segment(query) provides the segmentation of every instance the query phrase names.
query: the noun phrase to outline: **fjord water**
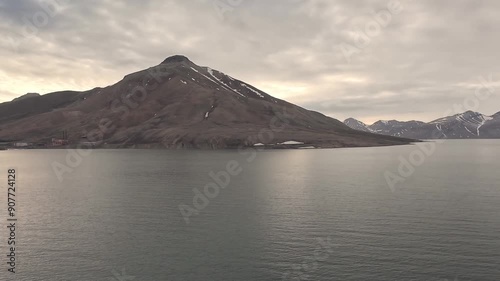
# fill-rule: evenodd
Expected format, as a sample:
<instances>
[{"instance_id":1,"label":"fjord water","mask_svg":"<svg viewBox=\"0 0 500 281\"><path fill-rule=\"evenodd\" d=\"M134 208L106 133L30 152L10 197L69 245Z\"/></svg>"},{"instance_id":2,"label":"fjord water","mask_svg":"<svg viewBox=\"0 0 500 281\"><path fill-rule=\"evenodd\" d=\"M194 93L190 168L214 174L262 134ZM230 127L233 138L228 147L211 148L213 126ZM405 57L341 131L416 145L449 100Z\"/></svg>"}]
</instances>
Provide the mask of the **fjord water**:
<instances>
[{"instance_id":1,"label":"fjord water","mask_svg":"<svg viewBox=\"0 0 500 281\"><path fill-rule=\"evenodd\" d=\"M6 224L6 181L8 168L16 168L18 176L17 200L19 221L17 230L18 250L17 275L7 274L6 256L7 252L6 227L0 229L0 280L135 280L139 281L182 280L500 280L500 140L464 141L439 143L436 149L415 172L391 190L384 177L386 170L396 174L401 160L417 150L416 146L322 150L282 150L258 152L255 158L232 151L100 150L92 151L80 164L59 181L51 165L56 162L66 164L67 150L34 150L0 151L0 170L2 174L1 225ZM243 168L240 174L232 177L229 185L186 224L179 210L179 204L193 205L194 188L201 189L213 181L208 173L225 170L227 163L234 160Z\"/></svg>"}]
</instances>

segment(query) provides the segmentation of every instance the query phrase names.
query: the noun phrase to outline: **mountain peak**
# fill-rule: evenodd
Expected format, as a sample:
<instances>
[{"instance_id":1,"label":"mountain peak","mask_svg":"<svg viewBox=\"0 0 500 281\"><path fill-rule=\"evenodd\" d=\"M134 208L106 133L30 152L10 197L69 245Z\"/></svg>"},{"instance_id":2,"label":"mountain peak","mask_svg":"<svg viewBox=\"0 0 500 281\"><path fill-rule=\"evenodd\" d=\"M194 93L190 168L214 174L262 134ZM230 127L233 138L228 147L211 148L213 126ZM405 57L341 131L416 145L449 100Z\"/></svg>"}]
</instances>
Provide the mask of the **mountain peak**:
<instances>
[{"instance_id":1,"label":"mountain peak","mask_svg":"<svg viewBox=\"0 0 500 281\"><path fill-rule=\"evenodd\" d=\"M481 113L472 111L470 110L469 110L465 112L460 114L456 114L459 116L477 116L482 115Z\"/></svg>"},{"instance_id":2,"label":"mountain peak","mask_svg":"<svg viewBox=\"0 0 500 281\"><path fill-rule=\"evenodd\" d=\"M369 127L369 126L362 122L354 118L349 118L344 121L344 124L353 129L366 132L372 132L372 131Z\"/></svg>"},{"instance_id":3,"label":"mountain peak","mask_svg":"<svg viewBox=\"0 0 500 281\"><path fill-rule=\"evenodd\" d=\"M37 97L41 95L37 93L28 93L24 95L14 99L11 101L17 101L26 99L34 97Z\"/></svg>"},{"instance_id":4,"label":"mountain peak","mask_svg":"<svg viewBox=\"0 0 500 281\"><path fill-rule=\"evenodd\" d=\"M368 126L363 122L354 118L349 118L344 121L344 124L348 125L351 124L359 124L364 126Z\"/></svg>"},{"instance_id":5,"label":"mountain peak","mask_svg":"<svg viewBox=\"0 0 500 281\"><path fill-rule=\"evenodd\" d=\"M347 122L360 122L360 121L356 119L351 117L351 118L346 119L344 122L344 123Z\"/></svg>"},{"instance_id":6,"label":"mountain peak","mask_svg":"<svg viewBox=\"0 0 500 281\"><path fill-rule=\"evenodd\" d=\"M182 55L175 55L170 57L169 57L162 62L162 64L178 63L187 62L192 62L186 56Z\"/></svg>"}]
</instances>

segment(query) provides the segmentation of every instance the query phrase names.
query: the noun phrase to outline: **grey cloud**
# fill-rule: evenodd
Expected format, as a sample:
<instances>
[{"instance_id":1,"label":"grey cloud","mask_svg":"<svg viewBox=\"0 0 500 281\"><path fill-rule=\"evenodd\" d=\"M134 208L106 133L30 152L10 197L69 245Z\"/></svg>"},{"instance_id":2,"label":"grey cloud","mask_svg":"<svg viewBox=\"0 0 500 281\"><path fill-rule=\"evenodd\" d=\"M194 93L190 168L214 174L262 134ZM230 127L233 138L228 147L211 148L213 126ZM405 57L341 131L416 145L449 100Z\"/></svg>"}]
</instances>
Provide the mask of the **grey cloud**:
<instances>
[{"instance_id":1,"label":"grey cloud","mask_svg":"<svg viewBox=\"0 0 500 281\"><path fill-rule=\"evenodd\" d=\"M127 74L160 63L165 57L175 54L185 54L198 64L208 65L254 85L269 93L311 109L318 110L340 119L351 117L368 120L381 116L391 116L395 119L420 119L427 121L440 117L444 109L474 94L472 89L459 85L478 84L478 77L492 74L495 81L500 81L499 59L500 40L497 35L500 28L500 2L493 0L442 0L400 1L404 8L400 14L392 16L391 22L348 62L338 47L343 43L354 45L357 31L373 20L373 14L385 9L390 0L368 0L360 1L338 0L292 0L288 1L244 0L239 4L226 10L222 19L212 0L183 1L179 0L117 1L87 1L65 0L62 11L54 17L31 38L23 39L17 50L9 47L8 38L21 34L25 25L22 18L40 11L40 0L18 1L2 0L0 4L0 26L0 54L4 59L0 68L0 77L13 82L0 84L0 101L11 99L5 92L23 94L28 91L36 92L61 90L68 88L80 90L112 84ZM488 115L499 111L500 99L496 93L478 109ZM294 85L300 85L303 89L295 93ZM29 84L14 81L34 81ZM274 92L277 87L285 90Z\"/></svg>"}]
</instances>

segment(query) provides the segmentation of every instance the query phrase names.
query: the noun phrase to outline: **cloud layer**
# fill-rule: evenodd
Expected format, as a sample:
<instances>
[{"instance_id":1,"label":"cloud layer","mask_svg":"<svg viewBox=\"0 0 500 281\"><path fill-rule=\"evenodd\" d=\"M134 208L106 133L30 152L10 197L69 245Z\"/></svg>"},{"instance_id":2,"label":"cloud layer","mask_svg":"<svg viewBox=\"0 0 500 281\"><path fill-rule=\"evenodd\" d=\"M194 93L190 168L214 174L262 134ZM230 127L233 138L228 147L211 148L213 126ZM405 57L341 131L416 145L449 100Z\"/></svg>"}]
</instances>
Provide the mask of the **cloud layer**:
<instances>
[{"instance_id":1,"label":"cloud layer","mask_svg":"<svg viewBox=\"0 0 500 281\"><path fill-rule=\"evenodd\" d=\"M491 77L498 91L473 109L490 115L500 111L500 71L500 37L500 2L493 0L401 0L397 2L386 0L349 1L345 0L196 0L192 1L170 0L115 1L105 0L28 0L18 1L0 0L0 55L3 59L0 68L0 103L29 92L45 93L60 90L82 90L113 84L126 74L158 64L170 55L184 54L197 64L211 66L249 83L275 96L340 119L354 117L369 123L381 119L419 120L428 121L442 116L447 110L471 97L481 82L479 77Z\"/></svg>"}]
</instances>

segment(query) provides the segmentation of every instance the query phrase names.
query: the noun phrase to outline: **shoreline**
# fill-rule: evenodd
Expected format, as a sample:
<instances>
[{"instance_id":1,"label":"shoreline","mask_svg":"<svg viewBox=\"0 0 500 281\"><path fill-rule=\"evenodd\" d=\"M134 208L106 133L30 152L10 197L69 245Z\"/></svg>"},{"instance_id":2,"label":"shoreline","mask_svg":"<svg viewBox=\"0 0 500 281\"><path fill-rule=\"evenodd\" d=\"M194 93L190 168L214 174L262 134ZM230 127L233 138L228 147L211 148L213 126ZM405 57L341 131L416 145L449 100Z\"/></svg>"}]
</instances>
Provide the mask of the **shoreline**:
<instances>
[{"instance_id":1,"label":"shoreline","mask_svg":"<svg viewBox=\"0 0 500 281\"><path fill-rule=\"evenodd\" d=\"M130 146L114 145L109 145L89 147L78 145L73 145L57 147L40 147L18 148L10 147L4 148L0 148L0 151L31 150L69 150L74 149L97 150L163 150L180 151L184 150L187 151L191 150L196 151L226 151L246 149L265 150L314 150L331 149L354 148L368 148L387 147L413 145L423 142L428 142L415 140L407 143L370 145L323 145L313 144L293 145L270 145L248 146L229 147L221 148L197 147L176 147L157 144L138 144Z\"/></svg>"}]
</instances>

